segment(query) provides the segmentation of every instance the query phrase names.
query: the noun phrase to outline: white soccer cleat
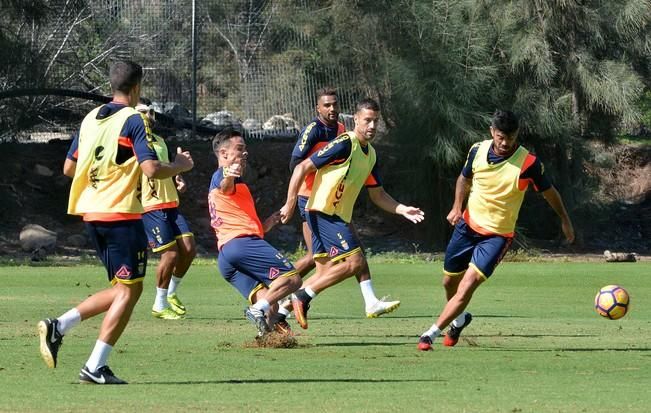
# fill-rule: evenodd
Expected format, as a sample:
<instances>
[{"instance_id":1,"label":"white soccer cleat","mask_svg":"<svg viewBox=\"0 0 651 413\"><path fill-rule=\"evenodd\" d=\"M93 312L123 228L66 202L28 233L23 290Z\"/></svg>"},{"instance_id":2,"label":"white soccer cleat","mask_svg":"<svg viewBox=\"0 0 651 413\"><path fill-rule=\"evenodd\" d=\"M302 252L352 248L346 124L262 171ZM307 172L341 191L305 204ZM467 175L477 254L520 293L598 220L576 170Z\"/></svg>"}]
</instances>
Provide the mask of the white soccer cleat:
<instances>
[{"instance_id":1,"label":"white soccer cleat","mask_svg":"<svg viewBox=\"0 0 651 413\"><path fill-rule=\"evenodd\" d=\"M386 301L385 302L386 298L382 298L369 308L366 309L366 314L367 318L376 318L384 314L392 312L396 310L400 305L400 301Z\"/></svg>"}]
</instances>

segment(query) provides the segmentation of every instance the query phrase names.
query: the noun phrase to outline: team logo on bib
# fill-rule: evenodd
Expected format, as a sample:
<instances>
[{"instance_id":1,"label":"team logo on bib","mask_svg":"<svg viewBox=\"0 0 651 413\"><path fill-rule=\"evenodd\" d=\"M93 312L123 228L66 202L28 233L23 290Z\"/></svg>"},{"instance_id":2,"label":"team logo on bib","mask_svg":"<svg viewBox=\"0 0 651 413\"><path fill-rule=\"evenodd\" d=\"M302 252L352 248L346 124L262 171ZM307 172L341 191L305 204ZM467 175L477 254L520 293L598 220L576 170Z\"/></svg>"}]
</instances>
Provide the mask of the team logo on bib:
<instances>
[{"instance_id":1,"label":"team logo on bib","mask_svg":"<svg viewBox=\"0 0 651 413\"><path fill-rule=\"evenodd\" d=\"M115 277L122 279L128 279L131 275L131 270L128 266L124 265L123 265L115 272Z\"/></svg>"}]
</instances>

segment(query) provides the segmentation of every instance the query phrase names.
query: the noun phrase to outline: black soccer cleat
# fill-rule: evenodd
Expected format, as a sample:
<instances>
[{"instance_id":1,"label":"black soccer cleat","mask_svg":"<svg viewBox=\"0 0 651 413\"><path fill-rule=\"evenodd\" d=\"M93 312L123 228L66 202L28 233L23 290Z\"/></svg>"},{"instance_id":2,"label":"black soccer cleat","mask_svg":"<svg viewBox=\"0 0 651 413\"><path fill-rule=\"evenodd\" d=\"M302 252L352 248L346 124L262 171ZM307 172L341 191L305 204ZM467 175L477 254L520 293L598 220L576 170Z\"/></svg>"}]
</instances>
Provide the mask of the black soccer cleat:
<instances>
[{"instance_id":1,"label":"black soccer cleat","mask_svg":"<svg viewBox=\"0 0 651 413\"><path fill-rule=\"evenodd\" d=\"M253 307L248 307L245 311L245 316L251 323L255 325L258 331L258 337L262 337L271 331L266 319L265 313L261 310L257 309Z\"/></svg>"},{"instance_id":2,"label":"black soccer cleat","mask_svg":"<svg viewBox=\"0 0 651 413\"><path fill-rule=\"evenodd\" d=\"M127 384L127 382L115 376L109 367L106 365L99 368L94 372L91 372L85 365L81 370L79 376L79 380L80 384Z\"/></svg>"},{"instance_id":3,"label":"black soccer cleat","mask_svg":"<svg viewBox=\"0 0 651 413\"><path fill-rule=\"evenodd\" d=\"M443 345L448 346L455 346L459 339L460 335L464 328L470 324L472 320L472 316L470 313L466 313L465 318L464 324L460 327L456 327L451 324L446 335L443 340Z\"/></svg>"},{"instance_id":4,"label":"black soccer cleat","mask_svg":"<svg viewBox=\"0 0 651 413\"><path fill-rule=\"evenodd\" d=\"M58 319L47 319L39 321L37 326L40 339L40 352L44 361L49 368L55 368L57 365L57 358L59 349L62 344L63 335L60 334L57 328L58 324Z\"/></svg>"},{"instance_id":5,"label":"black soccer cleat","mask_svg":"<svg viewBox=\"0 0 651 413\"><path fill-rule=\"evenodd\" d=\"M419 338L419 342L417 347L419 351L428 351L432 350L432 339L428 335L424 335Z\"/></svg>"}]
</instances>

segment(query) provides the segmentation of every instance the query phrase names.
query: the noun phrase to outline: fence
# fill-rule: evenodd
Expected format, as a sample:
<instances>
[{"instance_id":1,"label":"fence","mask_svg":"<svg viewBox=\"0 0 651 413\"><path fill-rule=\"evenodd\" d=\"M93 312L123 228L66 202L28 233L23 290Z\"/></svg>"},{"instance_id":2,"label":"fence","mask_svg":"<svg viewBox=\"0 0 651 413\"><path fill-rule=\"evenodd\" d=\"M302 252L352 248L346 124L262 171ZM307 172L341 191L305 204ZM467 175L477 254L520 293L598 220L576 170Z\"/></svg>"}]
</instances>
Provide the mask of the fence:
<instances>
[{"instance_id":1,"label":"fence","mask_svg":"<svg viewBox=\"0 0 651 413\"><path fill-rule=\"evenodd\" d=\"M250 134L263 137L294 134L314 116L314 92L320 87L330 84L339 88L342 111L350 113L359 94L355 87L353 70L333 62L319 61L315 47L320 37L310 34L310 17L318 20L319 12L314 1L236 0L41 0L39 9L6 4L1 8L15 8L3 16L3 30L14 38L4 70L0 70L0 94L13 96L32 93L30 97L12 98L17 101L9 104L0 100L3 126L13 130L30 128L36 123L50 128L66 128L66 119L77 120L92 104L78 97L70 97L72 90L110 96L107 74L110 64L114 59L127 58L142 64L145 72L142 95L154 101L157 111L172 117L177 125L219 128L230 125L243 128ZM303 16L302 23L294 23L296 16Z\"/></svg>"}]
</instances>

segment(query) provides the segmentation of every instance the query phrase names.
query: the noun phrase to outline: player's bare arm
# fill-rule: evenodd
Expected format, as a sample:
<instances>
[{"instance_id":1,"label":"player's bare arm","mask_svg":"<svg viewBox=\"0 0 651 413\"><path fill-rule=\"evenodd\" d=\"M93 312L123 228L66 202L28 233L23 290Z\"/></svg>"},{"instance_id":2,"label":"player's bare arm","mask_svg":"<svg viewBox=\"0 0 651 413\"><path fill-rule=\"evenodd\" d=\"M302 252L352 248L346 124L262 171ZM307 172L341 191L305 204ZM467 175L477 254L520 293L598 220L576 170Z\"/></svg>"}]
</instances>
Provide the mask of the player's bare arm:
<instances>
[{"instance_id":1,"label":"player's bare arm","mask_svg":"<svg viewBox=\"0 0 651 413\"><path fill-rule=\"evenodd\" d=\"M280 222L280 211L274 211L262 224L263 228L263 232L266 233L268 232Z\"/></svg>"},{"instance_id":2,"label":"player's bare arm","mask_svg":"<svg viewBox=\"0 0 651 413\"><path fill-rule=\"evenodd\" d=\"M455 225L462 218L463 212L463 206L466 199L469 193L472 181L471 179L467 178L460 174L456 181L455 192L455 198L454 203L446 219L451 225Z\"/></svg>"},{"instance_id":3,"label":"player's bare arm","mask_svg":"<svg viewBox=\"0 0 651 413\"><path fill-rule=\"evenodd\" d=\"M73 160L66 158L64 163L63 170L64 175L69 176L67 177L73 178L76 170L76 167L77 163Z\"/></svg>"},{"instance_id":4,"label":"player's bare arm","mask_svg":"<svg viewBox=\"0 0 651 413\"><path fill-rule=\"evenodd\" d=\"M294 170L290 179L286 203L280 210L280 218L282 223L285 224L290 220L293 214L297 199L298 192L301 184L304 180L306 175L317 170L317 169L312 160L308 158L300 163Z\"/></svg>"},{"instance_id":5,"label":"player's bare arm","mask_svg":"<svg viewBox=\"0 0 651 413\"><path fill-rule=\"evenodd\" d=\"M146 160L141 163L140 166L143 172L148 178L161 179L169 178L192 169L194 165L193 159L188 151L184 151L178 146L176 156L174 162L170 163L166 163L155 160Z\"/></svg>"},{"instance_id":6,"label":"player's bare arm","mask_svg":"<svg viewBox=\"0 0 651 413\"><path fill-rule=\"evenodd\" d=\"M418 223L424 220L424 212L418 208L410 206L407 206L398 202L394 199L385 191L382 186L376 187L368 188L369 198L380 208L391 213L401 215L407 219L414 223Z\"/></svg>"},{"instance_id":7,"label":"player's bare arm","mask_svg":"<svg viewBox=\"0 0 651 413\"><path fill-rule=\"evenodd\" d=\"M561 219L561 228L568 242L573 244L575 237L573 226L570 218L567 212L561 197L557 190L553 186L541 193L547 202Z\"/></svg>"}]
</instances>

